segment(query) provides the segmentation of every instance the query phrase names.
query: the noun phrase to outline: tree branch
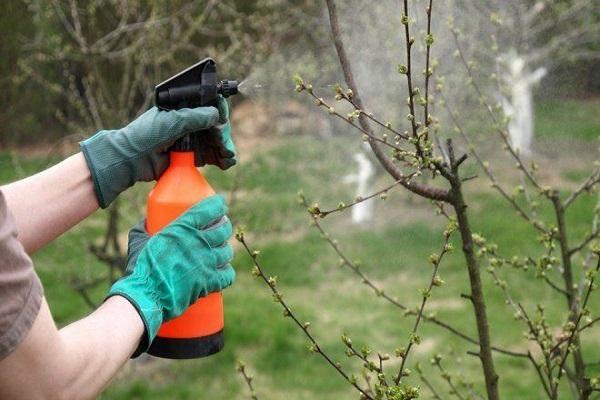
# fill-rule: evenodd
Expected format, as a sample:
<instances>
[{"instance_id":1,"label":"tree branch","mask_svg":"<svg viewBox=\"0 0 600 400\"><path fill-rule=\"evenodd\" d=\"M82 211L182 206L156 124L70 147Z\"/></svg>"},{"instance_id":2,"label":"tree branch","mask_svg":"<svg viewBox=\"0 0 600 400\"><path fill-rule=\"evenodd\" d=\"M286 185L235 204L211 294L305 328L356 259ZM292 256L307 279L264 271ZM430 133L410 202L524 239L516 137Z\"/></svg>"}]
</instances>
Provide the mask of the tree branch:
<instances>
[{"instance_id":1,"label":"tree branch","mask_svg":"<svg viewBox=\"0 0 600 400\"><path fill-rule=\"evenodd\" d=\"M360 109L364 109L357 86L355 82L349 60L346 53L342 40L339 25L336 6L334 0L326 0L328 11L332 35L342 70L345 78L346 84L354 93L354 100ZM401 184L409 190L426 198L434 200L449 202L449 195L447 190L434 187L425 184L414 182L406 182ZM368 143L382 166L397 180L404 180L404 175L401 171L387 155L379 143L370 139ZM361 113L359 117L359 123L364 130L372 133L366 117Z\"/></svg>"},{"instance_id":2,"label":"tree branch","mask_svg":"<svg viewBox=\"0 0 600 400\"><path fill-rule=\"evenodd\" d=\"M284 300L282 295L276 287L276 277L267 277L258 260L259 252L251 250L245 240L243 232L239 231L236 234L236 238L242 245L247 253L251 258L254 264L253 274L261 278L273 293L274 300L280 304L284 311L284 316L291 318L296 325L300 328L311 344L311 351L317 353L331 366L351 385L359 392L363 395L366 400L375 400L362 388L342 369L340 363L333 361L331 357L324 351L315 338L309 331L309 324L306 322L301 322Z\"/></svg>"}]
</instances>

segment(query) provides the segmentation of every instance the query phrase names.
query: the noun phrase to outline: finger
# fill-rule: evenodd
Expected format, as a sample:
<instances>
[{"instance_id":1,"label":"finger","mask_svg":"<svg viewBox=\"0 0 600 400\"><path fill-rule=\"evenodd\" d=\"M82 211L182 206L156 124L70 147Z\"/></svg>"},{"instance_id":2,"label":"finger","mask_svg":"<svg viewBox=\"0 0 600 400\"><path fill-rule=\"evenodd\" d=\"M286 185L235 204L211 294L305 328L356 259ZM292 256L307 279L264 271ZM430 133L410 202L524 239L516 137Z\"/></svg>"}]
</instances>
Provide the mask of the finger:
<instances>
[{"instance_id":1,"label":"finger","mask_svg":"<svg viewBox=\"0 0 600 400\"><path fill-rule=\"evenodd\" d=\"M234 152L235 152L235 145L232 139L231 130L232 130L230 122L228 122L221 128L221 132L223 140L223 143L226 148Z\"/></svg>"},{"instance_id":2,"label":"finger","mask_svg":"<svg viewBox=\"0 0 600 400\"><path fill-rule=\"evenodd\" d=\"M171 120L172 124L169 129L161 132L168 132L169 136L176 139L186 134L202 130L208 129L219 123L219 112L217 108L213 107L199 107L194 109L186 108L164 112L170 114L167 118Z\"/></svg>"},{"instance_id":3,"label":"finger","mask_svg":"<svg viewBox=\"0 0 600 400\"><path fill-rule=\"evenodd\" d=\"M232 285L235 280L236 276L236 274L235 269L231 266L233 265L229 264L223 268L220 269L216 272L219 274L219 278L221 289L222 290Z\"/></svg>"},{"instance_id":4,"label":"finger","mask_svg":"<svg viewBox=\"0 0 600 400\"><path fill-rule=\"evenodd\" d=\"M225 203L224 197L220 195L214 195L205 199L193 206L174 222L177 223L191 226L197 229L202 229L211 223L218 220L226 214L228 209Z\"/></svg>"},{"instance_id":5,"label":"finger","mask_svg":"<svg viewBox=\"0 0 600 400\"><path fill-rule=\"evenodd\" d=\"M206 164L215 164L217 160L213 155L214 148L222 146L220 132L218 127L214 127L205 132L200 135L198 135L197 140L198 144L196 154L197 152L196 166L202 166Z\"/></svg>"},{"instance_id":6,"label":"finger","mask_svg":"<svg viewBox=\"0 0 600 400\"><path fill-rule=\"evenodd\" d=\"M150 168L144 170L139 179L142 181L150 182L158 179L166 170L170 164L169 157L168 153L160 152L150 153L151 162L149 164Z\"/></svg>"},{"instance_id":7,"label":"finger","mask_svg":"<svg viewBox=\"0 0 600 400\"><path fill-rule=\"evenodd\" d=\"M231 237L233 233L233 228L231 222L227 216L224 216L216 223L204 229L200 233L199 238L212 249L214 249L223 246Z\"/></svg>"},{"instance_id":8,"label":"finger","mask_svg":"<svg viewBox=\"0 0 600 400\"><path fill-rule=\"evenodd\" d=\"M215 148L211 146L204 149L203 154L204 152L204 155L203 159L206 164L215 165L218 160L217 155L216 157L216 152Z\"/></svg>"},{"instance_id":9,"label":"finger","mask_svg":"<svg viewBox=\"0 0 600 400\"><path fill-rule=\"evenodd\" d=\"M199 148L197 147L194 152L195 152L195 166L197 167L201 167L205 165L206 165L206 163L203 151Z\"/></svg>"},{"instance_id":10,"label":"finger","mask_svg":"<svg viewBox=\"0 0 600 400\"><path fill-rule=\"evenodd\" d=\"M215 269L222 269L226 267L232 260L234 256L234 252L232 246L228 243L226 243L221 246L217 247L213 249L213 254L215 258Z\"/></svg>"},{"instance_id":11,"label":"finger","mask_svg":"<svg viewBox=\"0 0 600 400\"><path fill-rule=\"evenodd\" d=\"M231 158L231 159L235 158L235 153L232 151L228 149L224 148L225 149L220 149L220 152L221 158Z\"/></svg>"},{"instance_id":12,"label":"finger","mask_svg":"<svg viewBox=\"0 0 600 400\"><path fill-rule=\"evenodd\" d=\"M223 124L227 122L229 119L229 107L227 99L226 99L221 95L220 94L218 101L219 121L219 123Z\"/></svg>"},{"instance_id":13,"label":"finger","mask_svg":"<svg viewBox=\"0 0 600 400\"><path fill-rule=\"evenodd\" d=\"M145 227L146 221L145 219L141 219L129 232L129 233L128 237L129 241L134 241L142 239L146 239L150 237L150 236Z\"/></svg>"},{"instance_id":14,"label":"finger","mask_svg":"<svg viewBox=\"0 0 600 400\"><path fill-rule=\"evenodd\" d=\"M236 159L232 158L224 158L226 159L221 159L221 162L219 166L222 170L226 170L233 166L237 163Z\"/></svg>"},{"instance_id":15,"label":"finger","mask_svg":"<svg viewBox=\"0 0 600 400\"><path fill-rule=\"evenodd\" d=\"M138 256L141 250L145 245L150 238L150 236L147 232L145 228L145 219L143 219L131 229L128 236L128 253L130 260L129 265L135 265Z\"/></svg>"},{"instance_id":16,"label":"finger","mask_svg":"<svg viewBox=\"0 0 600 400\"><path fill-rule=\"evenodd\" d=\"M221 157L226 158L235 158L235 145L231 137L230 133L228 133L225 126L220 134L219 139L220 139L219 144L219 149Z\"/></svg>"}]
</instances>

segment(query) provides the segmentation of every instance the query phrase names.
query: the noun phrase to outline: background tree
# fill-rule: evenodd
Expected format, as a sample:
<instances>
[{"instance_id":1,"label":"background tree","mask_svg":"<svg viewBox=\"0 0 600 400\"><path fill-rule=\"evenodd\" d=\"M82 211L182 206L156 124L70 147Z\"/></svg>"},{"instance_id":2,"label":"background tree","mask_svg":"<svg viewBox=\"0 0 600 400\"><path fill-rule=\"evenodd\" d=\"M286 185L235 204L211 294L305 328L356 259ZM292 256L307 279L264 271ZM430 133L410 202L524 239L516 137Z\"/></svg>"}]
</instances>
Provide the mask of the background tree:
<instances>
[{"instance_id":1,"label":"background tree","mask_svg":"<svg viewBox=\"0 0 600 400\"><path fill-rule=\"evenodd\" d=\"M586 64L588 60L599 60L600 54L596 45L600 32L599 24L600 12L597 2L590 0L574 0L554 1L536 0L518 1L458 2L454 10L466 12L480 21L464 21L456 12L454 16L456 23L450 31L457 32L488 39L471 46L464 45L463 53L475 69L481 69L476 73L493 84L484 93L492 98L491 103L500 101L505 116L510 119L508 129L512 145L526 156L531 153L534 134L534 123L533 88L550 72L549 78L543 83L563 88L572 83L570 70ZM494 89L493 80L498 83Z\"/></svg>"}]
</instances>

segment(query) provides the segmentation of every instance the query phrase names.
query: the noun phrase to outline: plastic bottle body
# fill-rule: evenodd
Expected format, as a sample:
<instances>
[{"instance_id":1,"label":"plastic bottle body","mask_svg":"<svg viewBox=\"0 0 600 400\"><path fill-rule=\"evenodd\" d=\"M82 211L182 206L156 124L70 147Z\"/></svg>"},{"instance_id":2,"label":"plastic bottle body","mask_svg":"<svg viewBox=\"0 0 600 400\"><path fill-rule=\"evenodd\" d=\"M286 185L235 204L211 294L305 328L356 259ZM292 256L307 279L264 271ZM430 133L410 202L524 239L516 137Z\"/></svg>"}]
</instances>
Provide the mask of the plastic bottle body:
<instances>
[{"instance_id":1,"label":"plastic bottle body","mask_svg":"<svg viewBox=\"0 0 600 400\"><path fill-rule=\"evenodd\" d=\"M155 356L174 359L195 358L203 357L220 351L224 345L223 338L223 331L224 323L222 294L218 292L199 299L181 316L163 324L151 345L148 353ZM148 196L146 228L150 234L156 233L195 204L205 198L212 196L215 192L194 164L194 152L187 152L171 151L170 156L170 165L158 181L155 187Z\"/></svg>"}]
</instances>

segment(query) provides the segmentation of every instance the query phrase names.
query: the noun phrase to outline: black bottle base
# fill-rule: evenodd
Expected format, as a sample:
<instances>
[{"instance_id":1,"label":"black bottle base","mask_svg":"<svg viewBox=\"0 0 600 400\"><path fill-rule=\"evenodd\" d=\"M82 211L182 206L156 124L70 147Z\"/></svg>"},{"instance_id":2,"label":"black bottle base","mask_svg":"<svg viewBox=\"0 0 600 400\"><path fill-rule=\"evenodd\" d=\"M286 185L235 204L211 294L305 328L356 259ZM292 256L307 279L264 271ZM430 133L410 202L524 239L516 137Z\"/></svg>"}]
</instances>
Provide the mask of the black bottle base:
<instances>
[{"instance_id":1,"label":"black bottle base","mask_svg":"<svg viewBox=\"0 0 600 400\"><path fill-rule=\"evenodd\" d=\"M153 356L158 357L172 359L192 359L206 357L219 352L224 346L224 337L223 330L214 334L196 338L170 338L157 336L153 341L147 353Z\"/></svg>"}]
</instances>

